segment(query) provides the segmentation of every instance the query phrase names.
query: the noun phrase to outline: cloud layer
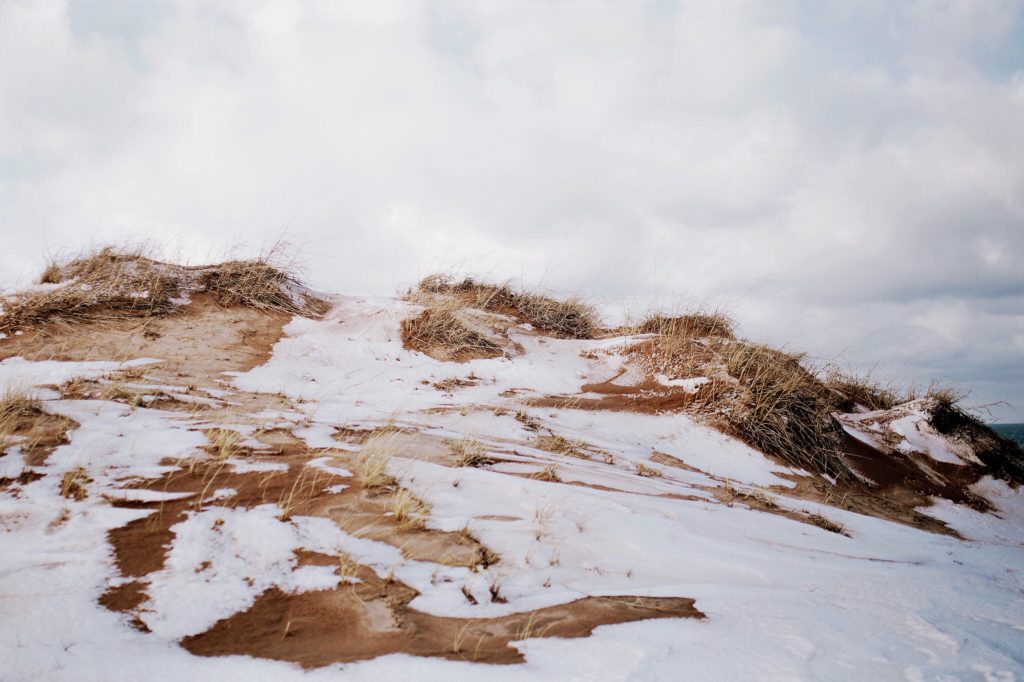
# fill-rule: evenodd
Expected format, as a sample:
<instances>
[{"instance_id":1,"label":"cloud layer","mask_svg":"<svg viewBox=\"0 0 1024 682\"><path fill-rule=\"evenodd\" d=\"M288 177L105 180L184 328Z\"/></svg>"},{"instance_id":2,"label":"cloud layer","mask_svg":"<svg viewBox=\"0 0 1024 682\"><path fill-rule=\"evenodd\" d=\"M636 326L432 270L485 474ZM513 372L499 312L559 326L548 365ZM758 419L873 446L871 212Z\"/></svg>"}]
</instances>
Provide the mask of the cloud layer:
<instances>
[{"instance_id":1,"label":"cloud layer","mask_svg":"<svg viewBox=\"0 0 1024 682\"><path fill-rule=\"evenodd\" d=\"M386 2L73 2L11 1L0 4L0 175L1 285L24 283L38 272L47 254L125 237L156 240L172 254L195 260L218 257L232 244L256 250L282 233L303 246L308 275L319 286L349 292L390 293L432 269L463 268L596 297L613 314L650 305L715 304L733 311L746 333L890 376L961 381L977 404L1005 399L996 416L1024 422L1024 107L1024 13L1021 2L728 2L568 3Z\"/></svg>"}]
</instances>

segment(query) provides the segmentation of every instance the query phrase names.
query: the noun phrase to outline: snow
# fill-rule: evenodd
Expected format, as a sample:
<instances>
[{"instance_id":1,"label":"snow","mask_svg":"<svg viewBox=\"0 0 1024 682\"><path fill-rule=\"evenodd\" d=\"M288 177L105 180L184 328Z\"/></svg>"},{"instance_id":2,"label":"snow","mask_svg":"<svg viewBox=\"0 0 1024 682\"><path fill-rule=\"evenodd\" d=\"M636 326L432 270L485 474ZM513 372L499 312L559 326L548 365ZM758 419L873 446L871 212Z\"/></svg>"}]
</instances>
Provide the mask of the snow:
<instances>
[{"instance_id":1,"label":"snow","mask_svg":"<svg viewBox=\"0 0 1024 682\"><path fill-rule=\"evenodd\" d=\"M343 467L332 465L330 462L334 459L329 456L322 456L314 459L307 462L307 466L315 468L337 476L346 477L352 477L352 472Z\"/></svg>"},{"instance_id":2,"label":"snow","mask_svg":"<svg viewBox=\"0 0 1024 682\"><path fill-rule=\"evenodd\" d=\"M189 428L189 424L179 419L175 413L139 407L134 409L121 403L105 401L63 400L43 402L45 410L72 418L82 426L70 432L70 442L57 447L47 460L47 469L56 474L62 474L77 467L85 467L99 489L116 487L116 481L135 478L158 478L176 467L160 463L165 459L179 459L196 454L207 441L204 435Z\"/></svg>"},{"instance_id":3,"label":"snow","mask_svg":"<svg viewBox=\"0 0 1024 682\"><path fill-rule=\"evenodd\" d=\"M15 387L24 387L50 385L58 385L73 378L99 378L117 371L159 362L159 360L146 358L122 362L105 361L65 362L51 360L45 361L29 361L19 357L11 357L0 362L0 386Z\"/></svg>"},{"instance_id":4,"label":"snow","mask_svg":"<svg viewBox=\"0 0 1024 682\"><path fill-rule=\"evenodd\" d=\"M283 472L288 470L288 464L283 462L273 462L261 460L241 459L232 457L224 461L231 466L233 472L241 474L245 473L264 472Z\"/></svg>"},{"instance_id":5,"label":"snow","mask_svg":"<svg viewBox=\"0 0 1024 682\"><path fill-rule=\"evenodd\" d=\"M973 463L981 463L972 456L966 448L961 449L959 454L950 446L950 442L935 431L928 423L925 415L915 412L905 417L892 421L889 426L890 430L904 439L896 448L904 453L921 452L938 461L964 466L967 460Z\"/></svg>"},{"instance_id":6,"label":"snow","mask_svg":"<svg viewBox=\"0 0 1024 682\"><path fill-rule=\"evenodd\" d=\"M896 451L907 454L918 453L923 454L937 461L961 466L981 463L973 453L969 445L946 437L936 431L929 422L929 411L932 405L928 398L914 401L886 410L839 416L845 431L855 438L873 447L886 451L887 445L895 447Z\"/></svg>"},{"instance_id":7,"label":"snow","mask_svg":"<svg viewBox=\"0 0 1024 682\"><path fill-rule=\"evenodd\" d=\"M148 598L138 616L152 632L142 633L96 601L118 579L106 533L157 511L110 506L113 499L156 503L180 497L144 486L206 446L202 416L94 400L44 400L44 410L67 416L79 425L36 471L43 477L0 490L0 680L470 680L837 680L1024 679L1024 491L984 478L973 489L994 503L996 514L984 514L939 499L922 511L954 527L964 539L930 533L821 504L808 509L845 526L849 538L790 518L719 503L706 489L728 478L737 488L793 485L784 475L798 473L772 463L748 446L682 416L528 407L524 398L580 392L582 384L606 380L621 369L621 359L602 352L623 340L580 341L543 339L513 329L524 355L458 364L440 362L402 349L397 327L411 307L391 299L341 298L324 320L293 319L268 363L233 378L238 388L304 398L303 413L268 415L268 419L291 421L311 448L346 449L332 437L336 427L392 424L416 430L415 444L443 448L446 439L475 438L504 461L490 467L454 468L400 454L389 461L389 473L431 506L427 527L452 532L466 528L501 559L482 571L407 558L398 546L351 535L327 517L286 517L277 505L193 509L172 527L166 565L146 577ZM298 566L296 549L350 558L417 591L410 607L439 616L483 618L570 602L584 596L637 595L691 597L707 619L664 619L598 627L590 637L519 641L527 662L503 667L397 655L306 671L294 665L245 657L196 658L175 643L247 607L271 586L292 593L334 588L343 580L332 566ZM12 358L0 363L0 387L54 385L76 376L101 377L130 363L42 363ZM561 456L535 448L535 435L513 417L521 409L550 431L610 454L612 463ZM947 462L963 456L911 414L890 430L917 451ZM61 477L78 466L92 477L84 501L60 497ZM472 374L479 382L446 395L423 383ZM231 458L234 471L282 470L288 465L259 458ZM307 465L344 478L353 474L327 453L318 453ZM25 467L20 443L12 443L0 460L0 476ZM514 475L543 468L556 463L563 484ZM846 426L860 438L879 431L868 413ZM692 470L652 463L655 452L682 459ZM805 510L807 502L777 494L780 507ZM636 476L637 463L662 471L661 478ZM208 500L231 500L234 489L214 489ZM497 585L505 601L491 601L491 585ZM254 426L229 426L252 436Z\"/></svg>"},{"instance_id":8,"label":"snow","mask_svg":"<svg viewBox=\"0 0 1024 682\"><path fill-rule=\"evenodd\" d=\"M320 528L315 538L309 538L309 526L279 520L280 508L272 503L247 510L221 507L190 513L189 518L171 527L175 536L163 570L150 575L148 592L150 598L143 606L141 618L154 633L169 640L203 632L219 620L250 606L258 595L271 587L277 587L286 592L297 592L337 587L339 580L332 567L318 566L296 567L295 549L320 548L330 541L332 528Z\"/></svg>"},{"instance_id":9,"label":"snow","mask_svg":"<svg viewBox=\"0 0 1024 682\"><path fill-rule=\"evenodd\" d=\"M673 379L659 373L656 377L658 382L667 386L671 386L680 387L690 393L696 393L700 386L704 385L711 380L707 377L698 377L677 379Z\"/></svg>"},{"instance_id":10,"label":"snow","mask_svg":"<svg viewBox=\"0 0 1024 682\"><path fill-rule=\"evenodd\" d=\"M647 461L652 451L641 446L653 442L659 451L685 459L688 464L714 475L757 485L792 485L775 474L789 471L770 462L745 444L709 429L697 427L686 415L674 415L669 419L653 415L557 410L558 418L547 417L552 412L523 407L524 397L578 393L584 383L604 381L621 370L622 357L594 352L622 346L623 338L588 341L550 339L510 331L512 340L524 347L524 354L513 359L503 357L460 363L443 362L403 349L398 332L401 320L415 311L410 304L392 299L339 297L336 307L322 320L296 318L286 328L287 336L277 344L270 362L235 377L235 384L243 390L277 392L316 403L310 414L312 425L301 431L311 446L337 446L326 429L329 424L399 420L413 414L416 428L435 427L449 430L453 438L468 436L484 440L497 437L524 439L524 429L511 415L521 409L598 446L628 452L630 461ZM426 384L452 377L468 380L472 374L479 382L445 395ZM505 407L511 412L503 417L475 408L481 405ZM451 407L455 415L423 412L440 406ZM458 410L473 410L462 416Z\"/></svg>"},{"instance_id":11,"label":"snow","mask_svg":"<svg viewBox=\"0 0 1024 682\"><path fill-rule=\"evenodd\" d=\"M142 503L163 502L170 501L192 497L192 493L188 492L177 493L165 491L144 489L133 489L113 490L105 492L104 495L107 499L126 502L135 502Z\"/></svg>"}]
</instances>

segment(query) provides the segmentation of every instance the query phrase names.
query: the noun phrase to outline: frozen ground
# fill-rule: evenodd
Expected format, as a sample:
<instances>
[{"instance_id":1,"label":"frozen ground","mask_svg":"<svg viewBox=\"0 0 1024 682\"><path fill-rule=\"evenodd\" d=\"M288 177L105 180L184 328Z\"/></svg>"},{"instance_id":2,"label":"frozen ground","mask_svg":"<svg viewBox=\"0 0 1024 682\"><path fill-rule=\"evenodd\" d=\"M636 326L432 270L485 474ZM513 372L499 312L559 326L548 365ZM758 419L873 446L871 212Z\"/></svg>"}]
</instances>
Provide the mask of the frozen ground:
<instances>
[{"instance_id":1,"label":"frozen ground","mask_svg":"<svg viewBox=\"0 0 1024 682\"><path fill-rule=\"evenodd\" d=\"M41 476L0 489L0 680L607 680L1024 680L1024 494L988 478L974 487L998 509L986 515L942 500L922 511L946 522L965 539L941 535L777 493L773 501L782 508L821 514L845 527L846 536L786 517L719 502L708 490L723 483L752 491L771 485L793 487L786 470L749 447L682 416L523 407L525 397L575 393L583 383L604 381L621 370L621 355L602 353L620 340L563 341L512 331L524 355L462 363L440 362L402 348L397 328L412 308L392 299L340 298L324 320L292 320L269 363L231 378L236 390L282 394L295 401L291 410L260 413L261 423L291 429L313 449L340 445L329 437L336 426L395 424L430 438L473 438L502 459L492 467L456 468L407 448L389 462L389 473L431 506L427 527L454 532L466 527L501 560L481 571L406 558L399 546L352 535L324 517L288 516L274 503L254 507L206 506L174 526L166 565L152 576L140 618L151 632L141 632L97 600L118 579L106 532L158 511L112 506L110 500L138 496L152 502L172 493L136 487L200 456L210 424L200 412L158 410L102 400L60 400L51 387L75 376L99 376L118 368L118 363L0 362L0 384L34 387L48 412L71 418L78 424L41 466L27 465L16 441L0 459L0 477L29 470ZM586 595L690 596L707 618L652 620L598 627L589 638L530 638L515 644L527 656L523 664L495 665L397 655L309 670L290 664L240 656L208 658L191 655L176 642L246 608L269 586L293 593L331 589L350 579L325 566L297 566L295 549L344 554L419 591L410 607L433 615L480 619L570 602ZM578 439L611 458L574 459L535 448L518 411L567 438ZM77 501L60 495L65 474L80 467L89 473L88 497ZM341 487L352 473L320 456L309 462ZM474 384L446 394L429 385L453 377ZM522 477L550 465L557 467L561 482ZM655 451L679 459L693 468L670 467L651 460ZM209 490L204 499L229 501L232 489ZM952 460L957 455L929 441L930 451ZM638 463L662 475L637 476ZM500 586L501 601L487 596L494 584Z\"/></svg>"}]
</instances>

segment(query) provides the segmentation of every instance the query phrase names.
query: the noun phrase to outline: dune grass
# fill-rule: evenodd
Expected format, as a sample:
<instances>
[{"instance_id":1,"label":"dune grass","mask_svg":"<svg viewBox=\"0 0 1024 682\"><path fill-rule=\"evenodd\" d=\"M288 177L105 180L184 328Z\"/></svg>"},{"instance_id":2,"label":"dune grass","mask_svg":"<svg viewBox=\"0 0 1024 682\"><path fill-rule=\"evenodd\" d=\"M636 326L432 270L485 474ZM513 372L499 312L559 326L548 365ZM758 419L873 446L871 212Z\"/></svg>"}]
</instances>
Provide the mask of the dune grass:
<instances>
[{"instance_id":1,"label":"dune grass","mask_svg":"<svg viewBox=\"0 0 1024 682\"><path fill-rule=\"evenodd\" d=\"M392 516L401 529L419 529L425 527L426 519L430 511L430 506L416 496L409 490L405 488L398 488L392 497Z\"/></svg>"},{"instance_id":2,"label":"dune grass","mask_svg":"<svg viewBox=\"0 0 1024 682\"><path fill-rule=\"evenodd\" d=\"M662 336L694 338L719 337L731 339L735 338L734 324L731 318L721 311L714 312L694 312L673 316L658 313L651 315L637 325L636 332L646 334L657 334Z\"/></svg>"},{"instance_id":3,"label":"dune grass","mask_svg":"<svg viewBox=\"0 0 1024 682\"><path fill-rule=\"evenodd\" d=\"M17 430L22 419L35 416L42 413L40 402L25 388L8 386L0 394L0 447L4 446L9 436Z\"/></svg>"},{"instance_id":4,"label":"dune grass","mask_svg":"<svg viewBox=\"0 0 1024 682\"><path fill-rule=\"evenodd\" d=\"M487 456L486 450L482 443L468 438L464 438L460 440L453 440L449 442L449 447L452 453L456 458L456 465L460 467L478 467L491 464L495 461Z\"/></svg>"},{"instance_id":5,"label":"dune grass","mask_svg":"<svg viewBox=\"0 0 1024 682\"><path fill-rule=\"evenodd\" d=\"M561 338L582 339L592 339L601 327L596 309L575 298L560 300L538 294L515 289L508 285L495 285L467 277L459 281L447 275L432 275L423 279L418 286L418 292L425 293L453 295L464 301L466 305L479 309L507 314L529 323L539 330Z\"/></svg>"},{"instance_id":6,"label":"dune grass","mask_svg":"<svg viewBox=\"0 0 1024 682\"><path fill-rule=\"evenodd\" d=\"M3 313L0 317L0 331L8 333L21 328L52 323L71 324L134 317L165 315L176 310L183 297L204 291L224 306L242 305L265 311L313 316L324 310L327 305L305 291L279 246L257 259L235 260L209 266L183 266L156 260L147 247L113 247L109 246L84 252L64 262L50 262L42 273L37 287L3 297Z\"/></svg>"},{"instance_id":7,"label":"dune grass","mask_svg":"<svg viewBox=\"0 0 1024 682\"><path fill-rule=\"evenodd\" d=\"M397 450L396 445L396 435L392 433L383 433L373 435L367 439L358 455L357 464L357 473L362 484L366 488L377 488L392 484L394 480L387 472L388 464Z\"/></svg>"},{"instance_id":8,"label":"dune grass","mask_svg":"<svg viewBox=\"0 0 1024 682\"><path fill-rule=\"evenodd\" d=\"M975 454L983 463L991 475L1011 482L1016 485L1024 484L1024 449L1015 442L1004 437L959 406L956 393L949 388L931 391L928 423L941 434L970 443Z\"/></svg>"},{"instance_id":9,"label":"dune grass","mask_svg":"<svg viewBox=\"0 0 1024 682\"><path fill-rule=\"evenodd\" d=\"M801 365L802 356L791 354L762 345L739 341L719 343L716 349L722 357L729 375L737 380L737 389L732 395L726 418L737 434L764 452L774 455L794 466L839 478L848 476L850 471L841 451L841 428L832 415L834 405L828 390L815 376Z\"/></svg>"},{"instance_id":10,"label":"dune grass","mask_svg":"<svg viewBox=\"0 0 1024 682\"><path fill-rule=\"evenodd\" d=\"M472 359L498 357L503 354L502 348L495 342L473 327L462 312L466 305L460 299L435 297L424 302L425 308L421 314L414 318L403 320L401 327L403 343L408 347L422 352L441 360L464 361Z\"/></svg>"}]
</instances>

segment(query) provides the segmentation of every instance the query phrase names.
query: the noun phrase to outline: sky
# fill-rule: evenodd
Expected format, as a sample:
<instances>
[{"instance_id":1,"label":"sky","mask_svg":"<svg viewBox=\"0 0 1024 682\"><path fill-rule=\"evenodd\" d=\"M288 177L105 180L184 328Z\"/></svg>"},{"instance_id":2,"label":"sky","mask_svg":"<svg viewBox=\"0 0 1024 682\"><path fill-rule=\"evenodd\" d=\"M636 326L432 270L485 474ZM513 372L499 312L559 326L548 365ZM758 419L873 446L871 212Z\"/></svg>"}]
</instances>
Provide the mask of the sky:
<instances>
[{"instance_id":1,"label":"sky","mask_svg":"<svg viewBox=\"0 0 1024 682\"><path fill-rule=\"evenodd\" d=\"M283 238L294 245L306 279L317 288L346 293L391 295L435 270L469 272L592 300L611 321L657 307L722 309L735 317L744 336L808 353L809 363L834 362L884 381L957 384L987 419L1024 422L1024 2L1011 0L836 1L392 2L49 0L0 0L0 287L29 284L48 260L98 244L146 241L167 257L195 263L257 254Z\"/></svg>"}]
</instances>

